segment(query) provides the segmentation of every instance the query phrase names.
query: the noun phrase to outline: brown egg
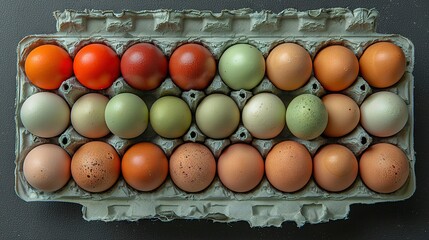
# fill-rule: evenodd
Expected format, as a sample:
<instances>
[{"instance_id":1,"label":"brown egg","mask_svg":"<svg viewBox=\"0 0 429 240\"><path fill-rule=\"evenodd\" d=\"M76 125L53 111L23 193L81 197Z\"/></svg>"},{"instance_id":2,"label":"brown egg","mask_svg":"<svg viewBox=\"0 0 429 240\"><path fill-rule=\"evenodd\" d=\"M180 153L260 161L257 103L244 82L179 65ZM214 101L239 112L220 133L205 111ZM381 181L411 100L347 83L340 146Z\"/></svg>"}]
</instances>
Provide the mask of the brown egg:
<instances>
[{"instance_id":1,"label":"brown egg","mask_svg":"<svg viewBox=\"0 0 429 240\"><path fill-rule=\"evenodd\" d=\"M315 76L321 84L326 90L333 91L341 91L349 87L356 79L358 75L359 71L359 63L357 58L351 50L343 46L339 45L332 45L322 49L316 56L314 60L314 72Z\"/></svg>"},{"instance_id":2,"label":"brown egg","mask_svg":"<svg viewBox=\"0 0 429 240\"><path fill-rule=\"evenodd\" d=\"M366 49L360 58L359 62L360 66L360 71L363 78L367 81L369 85L379 88L386 88L391 86L398 82L404 74L406 67L406 61L405 56L401 48L394 44L389 42L379 42L374 44L373 44Z\"/></svg>"},{"instance_id":3,"label":"brown egg","mask_svg":"<svg viewBox=\"0 0 429 240\"><path fill-rule=\"evenodd\" d=\"M229 189L236 192L248 192L257 186L263 178L264 172L264 162L261 155L256 148L250 145L242 143L238 143L230 146L225 150L222 153L218 160L218 175L223 185Z\"/></svg>"},{"instance_id":4,"label":"brown egg","mask_svg":"<svg viewBox=\"0 0 429 240\"><path fill-rule=\"evenodd\" d=\"M23 168L23 173L28 183L33 187L42 191L53 192L62 188L69 180L71 175L70 170L71 159L65 150L58 146L53 144L44 144L36 147L31 150L24 159Z\"/></svg>"},{"instance_id":5,"label":"brown egg","mask_svg":"<svg viewBox=\"0 0 429 240\"><path fill-rule=\"evenodd\" d=\"M114 148L110 145L104 142L98 141L92 141L81 146L75 153L72 158L71 169L73 178L79 187L89 192L102 192L107 190L113 186L119 178L121 161L119 156Z\"/></svg>"},{"instance_id":6,"label":"brown egg","mask_svg":"<svg viewBox=\"0 0 429 240\"><path fill-rule=\"evenodd\" d=\"M186 143L181 145L176 149L175 149L170 158L170 176L175 185L186 192L198 192L207 188L212 182L216 174L216 162L212 153L205 145L197 143Z\"/></svg>"},{"instance_id":7,"label":"brown egg","mask_svg":"<svg viewBox=\"0 0 429 240\"><path fill-rule=\"evenodd\" d=\"M398 147L388 143L379 143L369 147L362 155L360 159L359 166L360 175L362 180L368 188L380 193L390 193L396 191L404 185L409 175L409 163L407 157L403 151Z\"/></svg>"},{"instance_id":8,"label":"brown egg","mask_svg":"<svg viewBox=\"0 0 429 240\"><path fill-rule=\"evenodd\" d=\"M294 192L299 190L305 186L311 177L312 171L312 158L306 147L299 143L294 141L284 141L275 145L268 154L265 161L265 171L268 181L277 189L284 192Z\"/></svg>"},{"instance_id":9,"label":"brown egg","mask_svg":"<svg viewBox=\"0 0 429 240\"><path fill-rule=\"evenodd\" d=\"M325 129L324 134L329 137L340 137L345 135L351 132L358 125L360 118L360 111L359 107L354 100L347 96L342 94L328 94L323 97L322 101L325 106L328 113L328 123Z\"/></svg>"},{"instance_id":10,"label":"brown egg","mask_svg":"<svg viewBox=\"0 0 429 240\"><path fill-rule=\"evenodd\" d=\"M310 78L312 71L312 60L308 52L304 48L297 44L293 43L284 43L275 47L269 54L267 58L266 65L267 75L271 82L278 88L282 90L295 90L303 86Z\"/></svg>"},{"instance_id":11,"label":"brown egg","mask_svg":"<svg viewBox=\"0 0 429 240\"><path fill-rule=\"evenodd\" d=\"M313 175L316 182L319 186L328 191L335 192L343 191L352 185L356 178L358 173L358 163L354 154L347 148L338 144L331 144L323 147L318 151L314 157L313 170Z\"/></svg>"}]
</instances>

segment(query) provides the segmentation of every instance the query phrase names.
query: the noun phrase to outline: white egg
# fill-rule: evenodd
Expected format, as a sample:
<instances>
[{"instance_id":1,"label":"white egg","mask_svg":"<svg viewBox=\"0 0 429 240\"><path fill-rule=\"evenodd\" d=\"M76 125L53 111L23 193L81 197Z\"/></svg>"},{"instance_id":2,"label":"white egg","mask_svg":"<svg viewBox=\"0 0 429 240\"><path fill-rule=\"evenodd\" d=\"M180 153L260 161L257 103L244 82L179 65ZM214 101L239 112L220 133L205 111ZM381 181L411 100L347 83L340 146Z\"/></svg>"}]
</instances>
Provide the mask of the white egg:
<instances>
[{"instance_id":1,"label":"white egg","mask_svg":"<svg viewBox=\"0 0 429 240\"><path fill-rule=\"evenodd\" d=\"M408 108L402 98L392 92L384 91L371 94L362 104L360 108L361 112L361 124L366 131L374 136L383 137L389 137L399 132L406 125L408 118Z\"/></svg>"},{"instance_id":2,"label":"white egg","mask_svg":"<svg viewBox=\"0 0 429 240\"><path fill-rule=\"evenodd\" d=\"M275 95L270 93L261 93L252 97L246 104L243 109L242 114L243 125L247 128L253 137L263 139L267 139L276 137L283 129L285 125L285 115L286 109L281 99Z\"/></svg>"}]
</instances>

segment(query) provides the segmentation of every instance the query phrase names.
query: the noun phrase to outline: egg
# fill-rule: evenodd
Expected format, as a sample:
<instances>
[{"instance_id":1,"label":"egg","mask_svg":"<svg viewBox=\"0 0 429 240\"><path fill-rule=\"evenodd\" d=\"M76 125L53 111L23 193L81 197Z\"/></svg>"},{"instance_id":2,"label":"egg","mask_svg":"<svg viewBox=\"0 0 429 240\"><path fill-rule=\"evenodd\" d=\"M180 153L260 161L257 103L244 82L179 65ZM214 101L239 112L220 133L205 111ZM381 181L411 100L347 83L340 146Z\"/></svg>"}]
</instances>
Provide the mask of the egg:
<instances>
[{"instance_id":1,"label":"egg","mask_svg":"<svg viewBox=\"0 0 429 240\"><path fill-rule=\"evenodd\" d=\"M304 48L297 44L293 43L284 43L275 47L269 54L266 61L266 71L269 79L277 88L288 91L295 90L303 86L309 79L311 75L313 66L312 64L312 60L308 52Z\"/></svg>"},{"instance_id":2,"label":"egg","mask_svg":"<svg viewBox=\"0 0 429 240\"><path fill-rule=\"evenodd\" d=\"M339 192L345 190L353 184L358 174L358 163L354 154L346 147L338 144L330 144L325 146L324 146L318 151L314 157L313 168L313 175L316 182L321 188L331 192Z\"/></svg>"},{"instance_id":3,"label":"egg","mask_svg":"<svg viewBox=\"0 0 429 240\"><path fill-rule=\"evenodd\" d=\"M250 90L257 86L262 80L265 74L265 60L261 52L255 47L249 44L235 44L227 49L222 55L219 60L219 74L226 85L235 90L245 89L246 90Z\"/></svg>"},{"instance_id":4,"label":"egg","mask_svg":"<svg viewBox=\"0 0 429 240\"><path fill-rule=\"evenodd\" d=\"M409 173L409 163L406 155L401 149L394 145L387 143L379 143L369 147L362 155L359 163L360 177L367 187L379 193L391 193L396 191L402 187L408 179Z\"/></svg>"},{"instance_id":5,"label":"egg","mask_svg":"<svg viewBox=\"0 0 429 240\"><path fill-rule=\"evenodd\" d=\"M59 88L64 81L73 75L73 66L72 59L66 50L59 46L51 44L45 44L40 46L39 46L32 50L31 51L26 58L24 68L25 66L25 74L30 82L36 86L43 89L50 90L54 90Z\"/></svg>"},{"instance_id":6,"label":"egg","mask_svg":"<svg viewBox=\"0 0 429 240\"><path fill-rule=\"evenodd\" d=\"M386 91L382 91L373 94L366 98L360 107L361 115L360 122L364 129L369 133L375 136L382 137L388 137L394 135L403 129L408 120L408 108L403 99L394 93Z\"/></svg>"},{"instance_id":7,"label":"egg","mask_svg":"<svg viewBox=\"0 0 429 240\"><path fill-rule=\"evenodd\" d=\"M196 123L199 129L207 136L211 138L218 139L226 138L230 136L237 128L239 124L240 120L240 113L239 109L237 105L232 98L222 94L211 94L203 99L201 103L198 106L195 113Z\"/></svg>"},{"instance_id":8,"label":"egg","mask_svg":"<svg viewBox=\"0 0 429 240\"><path fill-rule=\"evenodd\" d=\"M32 187L45 192L53 192L58 190L65 186L69 180L71 175L71 159L65 150L58 146L53 144L43 144L32 149L25 157L23 165L23 173L26 180Z\"/></svg>"},{"instance_id":9,"label":"egg","mask_svg":"<svg viewBox=\"0 0 429 240\"><path fill-rule=\"evenodd\" d=\"M340 137L345 135L349 133L359 124L360 116L360 111L359 107L354 100L347 96L342 94L328 94L322 97L322 101L328 113L328 121L324 134L329 137Z\"/></svg>"},{"instance_id":10,"label":"egg","mask_svg":"<svg viewBox=\"0 0 429 240\"><path fill-rule=\"evenodd\" d=\"M184 90L196 89L201 90L207 87L212 81L216 73L216 62L210 51L205 47L199 44L193 43L188 43L178 47L170 57L169 64L170 75L174 83Z\"/></svg>"},{"instance_id":11,"label":"egg","mask_svg":"<svg viewBox=\"0 0 429 240\"><path fill-rule=\"evenodd\" d=\"M262 180L264 173L264 162L261 155L256 148L250 145L242 143L237 143L232 145L231 145L222 152L218 160L218 175L223 185L227 188L235 192L247 192L255 188Z\"/></svg>"},{"instance_id":12,"label":"egg","mask_svg":"<svg viewBox=\"0 0 429 240\"><path fill-rule=\"evenodd\" d=\"M161 136L167 138L177 138L183 136L189 128L191 124L192 118L191 110L184 100L177 97L171 96L165 96L155 101L152 106L150 110L150 123L156 133Z\"/></svg>"},{"instance_id":13,"label":"egg","mask_svg":"<svg viewBox=\"0 0 429 240\"><path fill-rule=\"evenodd\" d=\"M151 191L159 187L165 180L168 174L168 160L161 148L154 144L149 142L140 142L130 147L123 156L121 166L122 175L127 183L132 187L140 191Z\"/></svg>"},{"instance_id":14,"label":"egg","mask_svg":"<svg viewBox=\"0 0 429 240\"><path fill-rule=\"evenodd\" d=\"M113 147L105 142L97 141L92 141L81 146L73 155L71 163L71 172L74 180L79 187L87 191L96 193L105 191L112 187L118 180L121 170L120 171L121 161L119 155Z\"/></svg>"},{"instance_id":15,"label":"egg","mask_svg":"<svg viewBox=\"0 0 429 240\"><path fill-rule=\"evenodd\" d=\"M117 95L110 99L106 106L105 111L105 118L106 124L110 131L114 134L121 138L125 138L126 139L138 137L140 135L145 131L148 125L149 118L149 114L147 106L143 100L135 94L129 93L122 93Z\"/></svg>"},{"instance_id":16,"label":"egg","mask_svg":"<svg viewBox=\"0 0 429 240\"><path fill-rule=\"evenodd\" d=\"M272 186L281 191L286 192L294 192L299 190L307 184L312 174L312 159L310 154L306 147L299 143L294 141L284 141L277 144L269 151L265 161L265 172L268 180Z\"/></svg>"},{"instance_id":17,"label":"egg","mask_svg":"<svg viewBox=\"0 0 429 240\"><path fill-rule=\"evenodd\" d=\"M242 112L242 119L243 123L246 128L252 135L254 137L262 139L268 139L273 138L280 134L283 129L285 125L285 115L286 109L281 99L275 95L271 93L259 93L251 98L245 105Z\"/></svg>"},{"instance_id":18,"label":"egg","mask_svg":"<svg viewBox=\"0 0 429 240\"><path fill-rule=\"evenodd\" d=\"M370 86L378 88L386 88L391 86L398 82L404 74L406 69L406 62L405 55L401 48L394 44L390 42L378 42L369 46L363 53L359 60L360 67L360 71L363 78L367 81Z\"/></svg>"},{"instance_id":19,"label":"egg","mask_svg":"<svg viewBox=\"0 0 429 240\"><path fill-rule=\"evenodd\" d=\"M310 94L301 94L294 98L289 104L286 111L286 123L289 129L293 135L299 138L306 140L310 140L318 137L322 134L325 129L327 125L328 119L328 114L324 105L322 101L317 96Z\"/></svg>"},{"instance_id":20,"label":"egg","mask_svg":"<svg viewBox=\"0 0 429 240\"><path fill-rule=\"evenodd\" d=\"M315 76L324 88L329 91L341 91L349 87L357 78L359 71L359 63L357 58L351 50L346 47L339 45L332 45L322 49L316 56L313 63Z\"/></svg>"},{"instance_id":21,"label":"egg","mask_svg":"<svg viewBox=\"0 0 429 240\"><path fill-rule=\"evenodd\" d=\"M212 182L216 174L216 162L212 153L205 145L197 143L186 143L181 145L176 149L174 151L170 157L170 164L169 166L171 178L175 185L184 191L189 192L199 192L207 188Z\"/></svg>"},{"instance_id":22,"label":"egg","mask_svg":"<svg viewBox=\"0 0 429 240\"><path fill-rule=\"evenodd\" d=\"M165 78L167 74L168 63L167 59L161 50L155 45L148 43L138 43L133 45L126 50L121 58L120 67L122 75L125 81L134 88L141 90L151 90L159 87L162 82Z\"/></svg>"},{"instance_id":23,"label":"egg","mask_svg":"<svg viewBox=\"0 0 429 240\"><path fill-rule=\"evenodd\" d=\"M74 129L81 135L88 138L100 138L105 136L110 133L105 121L105 109L109 99L105 96L101 94L95 93L89 93L79 98L74 104L71 111L71 122Z\"/></svg>"},{"instance_id":24,"label":"egg","mask_svg":"<svg viewBox=\"0 0 429 240\"><path fill-rule=\"evenodd\" d=\"M49 138L57 136L63 132L69 125L70 117L70 108L63 98L51 92L40 92L30 96L23 104L20 111L20 118L23 125L28 131L37 136L45 138Z\"/></svg>"}]
</instances>

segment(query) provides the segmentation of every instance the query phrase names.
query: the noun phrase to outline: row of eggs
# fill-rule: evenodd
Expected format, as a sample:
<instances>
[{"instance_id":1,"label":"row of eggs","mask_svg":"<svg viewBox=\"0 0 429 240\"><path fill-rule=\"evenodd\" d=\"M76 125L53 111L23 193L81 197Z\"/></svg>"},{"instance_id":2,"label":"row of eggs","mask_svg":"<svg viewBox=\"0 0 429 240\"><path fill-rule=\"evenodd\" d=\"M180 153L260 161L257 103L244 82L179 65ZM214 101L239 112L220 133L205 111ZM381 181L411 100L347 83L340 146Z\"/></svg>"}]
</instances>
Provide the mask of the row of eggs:
<instances>
[{"instance_id":1,"label":"row of eggs","mask_svg":"<svg viewBox=\"0 0 429 240\"><path fill-rule=\"evenodd\" d=\"M168 159L162 150L155 144L148 142L140 142L130 147L121 158L113 147L105 142L93 141L82 145L71 158L63 148L53 144L43 144L32 149L24 159L23 168L24 177L32 187L45 192L54 192L64 187L69 181L71 176L80 188L88 192L97 193L107 191L117 182L121 175L129 186L139 191L145 192L155 190L163 184L169 174L174 184L184 192L195 193L202 191L211 185L216 175L224 186L234 192L242 193L251 191L259 185L265 175L271 185L282 192L295 192L305 187L312 177L319 187L329 192L340 192L349 188L356 180L358 173L364 184L371 190L381 193L391 193L401 188L407 180L409 175L409 164L406 156L402 150L390 143L379 143L371 146L361 155L359 163L354 154L347 148L338 144L329 144L321 147L313 158L304 145L294 141L286 140L275 145L264 160L259 152L251 145L243 143L235 143L226 148L216 161L211 151L205 145L198 143L185 143L177 147Z\"/></svg>"},{"instance_id":2,"label":"row of eggs","mask_svg":"<svg viewBox=\"0 0 429 240\"><path fill-rule=\"evenodd\" d=\"M74 103L71 110L63 98L51 92L40 92L32 95L23 103L20 113L21 122L28 131L37 136L47 138L58 136L71 124L78 133L85 137L93 139L104 137L111 132L121 138L128 139L137 137L144 133L150 123L153 129L159 136L170 139L182 137L189 130L194 117L198 129L209 138L222 139L230 137L237 129L241 121L253 137L261 139L271 139L276 137L284 130L285 125L294 136L306 140L314 139L323 134L329 137L341 137L351 132L360 122L362 126L369 134L379 137L387 137L396 134L406 125L408 118L408 109L406 103L397 95L388 91L379 91L367 97L359 108L354 100L344 94L332 93L325 95L321 98L311 94L302 94L295 97L286 107L282 99L277 95L270 93L259 93L250 98L245 104L241 112L235 101L230 96L218 93L208 95L197 105L194 116L186 102L181 98L174 96L165 96L158 99L152 104L149 111L147 106L143 99L133 93L120 93L110 99L99 93L89 93L82 96Z\"/></svg>"},{"instance_id":3,"label":"row of eggs","mask_svg":"<svg viewBox=\"0 0 429 240\"><path fill-rule=\"evenodd\" d=\"M312 60L310 55L306 49L295 43L283 43L273 48L268 55L266 61L261 51L249 44L235 44L226 49L220 57L217 67L215 58L205 46L195 43L186 43L175 49L168 60L161 50L156 46L150 43L138 43L129 47L120 58L110 46L99 43L91 43L81 48L72 59L66 50L56 45L48 44L38 46L29 53L25 60L25 74L30 82L41 89L50 90L58 89L62 82L74 74L79 82L86 87L93 90L100 90L108 88L121 75L130 86L140 90L151 90L157 88L166 77L168 72L173 82L183 90L202 90L209 86L218 70L221 79L233 90L251 90L259 84L265 75L277 88L287 91L298 89L306 83L314 71L314 75L326 90L335 92L343 90L350 86L357 78L359 72L369 85L376 88L387 88L398 82L404 74L406 67L406 60L402 49L393 43L389 42L377 42L366 48L359 60L350 48L340 45L331 45L321 49Z\"/></svg>"}]
</instances>

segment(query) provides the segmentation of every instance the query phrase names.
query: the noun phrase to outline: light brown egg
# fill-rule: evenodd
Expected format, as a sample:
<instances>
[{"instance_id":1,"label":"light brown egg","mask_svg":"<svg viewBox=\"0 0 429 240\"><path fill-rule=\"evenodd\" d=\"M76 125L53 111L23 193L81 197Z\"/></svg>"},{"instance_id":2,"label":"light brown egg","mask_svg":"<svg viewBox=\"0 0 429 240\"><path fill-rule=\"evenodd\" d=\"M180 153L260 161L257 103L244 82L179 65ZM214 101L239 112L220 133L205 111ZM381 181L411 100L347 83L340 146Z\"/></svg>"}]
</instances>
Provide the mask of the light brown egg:
<instances>
[{"instance_id":1,"label":"light brown egg","mask_svg":"<svg viewBox=\"0 0 429 240\"><path fill-rule=\"evenodd\" d=\"M268 181L277 189L284 192L294 192L299 190L305 186L311 177L312 171L312 158L306 147L299 143L294 141L284 141L275 145L268 154L265 161L265 171Z\"/></svg>"},{"instance_id":2,"label":"light brown egg","mask_svg":"<svg viewBox=\"0 0 429 240\"><path fill-rule=\"evenodd\" d=\"M328 113L328 123L325 129L324 134L330 137L340 137L345 135L351 132L358 125L360 118L360 111L359 107L354 100L347 96L342 94L328 94L323 97L322 101Z\"/></svg>"},{"instance_id":3,"label":"light brown egg","mask_svg":"<svg viewBox=\"0 0 429 240\"><path fill-rule=\"evenodd\" d=\"M119 156L114 148L110 145L104 142L98 141L92 141L81 146L75 153L72 158L71 169L73 178L79 187L89 192L102 192L107 190L113 186L119 178L121 161Z\"/></svg>"},{"instance_id":4,"label":"light brown egg","mask_svg":"<svg viewBox=\"0 0 429 240\"><path fill-rule=\"evenodd\" d=\"M390 193L396 191L404 185L409 175L409 163L406 155L401 149L394 145L387 143L379 143L369 147L362 155L360 159L359 166L360 175L362 180L368 188L380 193Z\"/></svg>"},{"instance_id":5,"label":"light brown egg","mask_svg":"<svg viewBox=\"0 0 429 240\"><path fill-rule=\"evenodd\" d=\"M322 49L316 56L313 63L314 67L314 72L315 76L325 89L329 91L341 91L349 87L356 79L358 75L359 71L359 63L357 58L351 50L346 47L339 45L332 45Z\"/></svg>"},{"instance_id":6,"label":"light brown egg","mask_svg":"<svg viewBox=\"0 0 429 240\"><path fill-rule=\"evenodd\" d=\"M53 144L44 144L36 147L31 150L24 159L23 168L23 172L26 180L31 186L42 191L53 192L62 188L69 180L71 175L70 170L71 159L65 150L58 146Z\"/></svg>"},{"instance_id":7,"label":"light brown egg","mask_svg":"<svg viewBox=\"0 0 429 240\"><path fill-rule=\"evenodd\" d=\"M389 42L379 42L369 46L362 55L359 60L360 67L360 71L363 78L367 81L369 85L379 88L386 88L391 86L398 82L404 74L406 67L406 61L404 53L401 48L394 44Z\"/></svg>"},{"instance_id":8,"label":"light brown egg","mask_svg":"<svg viewBox=\"0 0 429 240\"><path fill-rule=\"evenodd\" d=\"M278 88L282 90L295 90L303 86L310 78L312 71L312 60L308 52L304 48L297 44L293 43L284 43L275 47L269 54L266 61L266 65L267 75L270 81Z\"/></svg>"},{"instance_id":9,"label":"light brown egg","mask_svg":"<svg viewBox=\"0 0 429 240\"><path fill-rule=\"evenodd\" d=\"M250 145L242 143L237 143L230 146L222 152L218 160L218 175L223 185L229 189L236 192L248 192L257 186L263 178L264 172L264 162L261 155L256 148Z\"/></svg>"},{"instance_id":10,"label":"light brown egg","mask_svg":"<svg viewBox=\"0 0 429 240\"><path fill-rule=\"evenodd\" d=\"M199 192L207 188L212 182L216 174L216 162L212 153L205 145L197 143L186 143L181 145L176 149L174 151L170 157L169 169L171 178L175 185L186 192Z\"/></svg>"},{"instance_id":11,"label":"light brown egg","mask_svg":"<svg viewBox=\"0 0 429 240\"><path fill-rule=\"evenodd\" d=\"M358 173L358 163L354 154L346 147L338 144L331 144L323 147L318 151L314 157L313 168L313 175L316 182L319 186L328 191L335 192L343 191L352 185L356 178Z\"/></svg>"}]
</instances>

